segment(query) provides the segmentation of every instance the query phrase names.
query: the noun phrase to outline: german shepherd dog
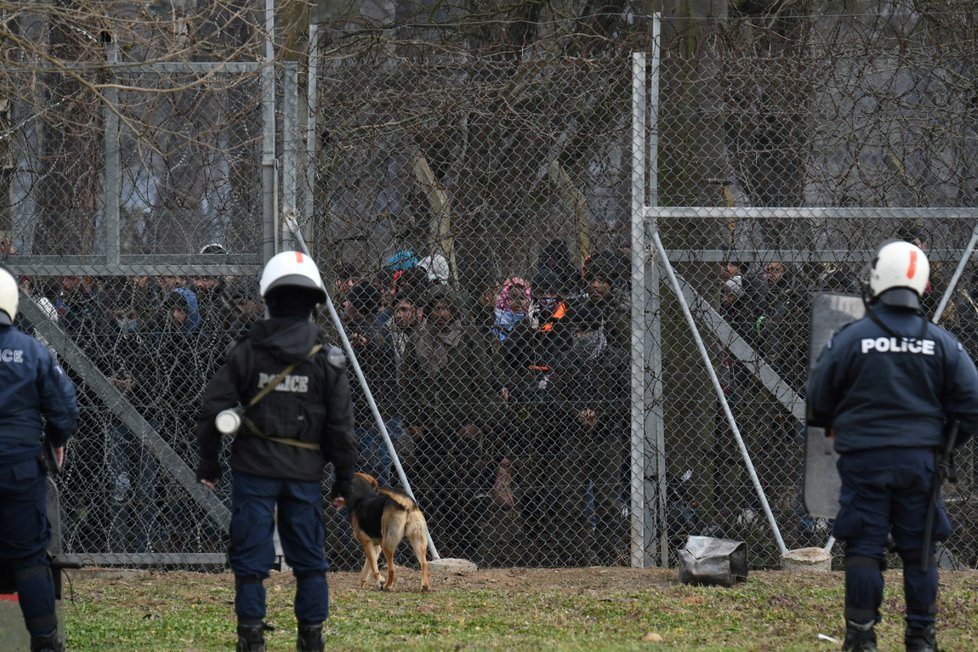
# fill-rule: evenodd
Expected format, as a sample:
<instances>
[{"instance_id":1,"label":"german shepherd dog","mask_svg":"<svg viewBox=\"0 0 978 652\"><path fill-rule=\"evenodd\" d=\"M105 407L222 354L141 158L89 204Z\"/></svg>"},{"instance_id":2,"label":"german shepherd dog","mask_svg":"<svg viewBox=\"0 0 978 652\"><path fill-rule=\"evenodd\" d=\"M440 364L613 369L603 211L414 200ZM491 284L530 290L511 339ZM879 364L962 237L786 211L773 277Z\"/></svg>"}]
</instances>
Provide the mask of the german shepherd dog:
<instances>
[{"instance_id":1,"label":"german shepherd dog","mask_svg":"<svg viewBox=\"0 0 978 652\"><path fill-rule=\"evenodd\" d=\"M364 587L370 574L384 590L390 590L395 582L394 553L401 540L407 538L421 567L421 590L427 592L430 588L427 549L428 530L424 516L416 502L404 493L380 485L375 478L365 473L357 472L346 504L349 511L353 534L363 547L366 557L360 578L360 588ZM378 567L378 557L381 549L386 557L387 577L384 583Z\"/></svg>"}]
</instances>

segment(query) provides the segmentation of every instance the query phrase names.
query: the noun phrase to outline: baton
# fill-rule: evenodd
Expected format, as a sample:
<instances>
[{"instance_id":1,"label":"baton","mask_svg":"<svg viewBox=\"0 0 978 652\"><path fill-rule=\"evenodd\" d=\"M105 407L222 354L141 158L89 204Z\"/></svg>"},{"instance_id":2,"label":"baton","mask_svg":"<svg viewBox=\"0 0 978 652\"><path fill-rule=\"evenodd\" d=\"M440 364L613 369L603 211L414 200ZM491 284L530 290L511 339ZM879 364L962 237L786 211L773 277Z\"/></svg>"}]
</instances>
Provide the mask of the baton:
<instances>
[{"instance_id":1,"label":"baton","mask_svg":"<svg viewBox=\"0 0 978 652\"><path fill-rule=\"evenodd\" d=\"M943 450L939 452L936 465L930 502L926 516L922 551L921 570L925 572L929 569L930 550L933 528L941 485L944 478L944 465L953 453L954 448L958 434L960 422L955 419L945 439Z\"/></svg>"},{"instance_id":2,"label":"baton","mask_svg":"<svg viewBox=\"0 0 978 652\"><path fill-rule=\"evenodd\" d=\"M51 478L55 478L59 475L61 468L58 463L55 453L55 448L51 443L49 438L45 437L41 444L41 450L37 458L46 476Z\"/></svg>"}]
</instances>

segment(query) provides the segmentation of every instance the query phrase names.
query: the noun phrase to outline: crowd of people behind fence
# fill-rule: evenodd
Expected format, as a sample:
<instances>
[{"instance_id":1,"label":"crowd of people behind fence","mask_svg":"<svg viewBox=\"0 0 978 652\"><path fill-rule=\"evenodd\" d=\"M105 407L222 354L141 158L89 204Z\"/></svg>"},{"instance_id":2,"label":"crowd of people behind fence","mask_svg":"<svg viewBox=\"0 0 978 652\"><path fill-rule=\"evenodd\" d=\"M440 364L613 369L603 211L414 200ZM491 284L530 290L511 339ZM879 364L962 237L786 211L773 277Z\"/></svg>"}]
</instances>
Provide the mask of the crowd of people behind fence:
<instances>
[{"instance_id":1,"label":"crowd of people behind fence","mask_svg":"<svg viewBox=\"0 0 978 652\"><path fill-rule=\"evenodd\" d=\"M629 368L630 308L624 297L629 261L614 251L592 257L583 270L576 269L554 244L529 279L514 275L486 286L482 294L469 301L451 286L448 262L438 254L422 257L405 250L387 258L380 281L351 267L341 270L334 289L350 342L415 495L425 509L441 555L484 561L490 546L485 526L491 511L514 511L521 523L509 546L520 550L505 559L511 563L550 565L615 564L626 561L628 534ZM387 446L367 399L359 387L354 387L354 417L362 468L383 483L397 484Z\"/></svg>"},{"instance_id":2,"label":"crowd of people behind fence","mask_svg":"<svg viewBox=\"0 0 978 652\"><path fill-rule=\"evenodd\" d=\"M193 430L204 384L219 368L229 347L264 315L256 279L209 277L104 277L71 276L67 277L18 278L23 291L63 330L117 391L121 393L184 463L192 462L197 454ZM71 364L72 357L58 354L79 391L81 414L73 459L63 480L70 493L65 499L62 529L68 545L84 550L120 552L185 551L194 547L189 538L210 538L213 550L221 544L221 536L214 524L202 521L190 508L184 491L164 478L161 461L128 426L114 416ZM26 317L19 316L20 328L43 338Z\"/></svg>"},{"instance_id":3,"label":"crowd of people behind fence","mask_svg":"<svg viewBox=\"0 0 978 652\"><path fill-rule=\"evenodd\" d=\"M386 259L379 275L348 266L339 270L332 290L347 334L398 456L439 540L441 555L481 560L480 527L491 508L520 514L522 546L540 557L522 562L561 565L624 562L627 537L630 313L625 298L629 260L615 251L593 256L582 271L555 244L529 280L513 275L471 301L449 284L448 263L440 254L422 257L404 251ZM176 455L167 460L152 452L142 437L108 409L102 398L71 364L72 355L55 351L78 388L81 414L73 455L65 474L62 531L69 549L93 552L181 552L223 550L225 537L172 478L173 463L194 464L194 426L203 388L234 345L263 314L257 279L241 277L21 277L21 288L132 405ZM385 441L363 390L353 381L355 421L362 468L386 484L399 485ZM43 332L21 314L19 327L43 339ZM341 561L356 550L340 541L333 553Z\"/></svg>"},{"instance_id":4,"label":"crowd of people behind fence","mask_svg":"<svg viewBox=\"0 0 978 652\"><path fill-rule=\"evenodd\" d=\"M414 493L425 510L442 556L534 565L626 564L629 552L631 272L628 250L603 250L577 267L560 241L546 246L531 274L488 280L480 296L460 295L445 257L402 251L385 259L380 274L350 265L340 267L331 290L358 361ZM194 424L203 388L235 343L263 314L257 279L242 277L20 277L21 288L56 322L183 461L192 467L195 457ZM65 482L72 490L62 528L68 547L98 552L182 552L224 549L223 533L195 506L137 434L115 416L62 356L79 390L81 420ZM771 261L750 269L732 262L720 268L716 306L736 333L759 352L787 383L802 393L807 369L807 299L786 263ZM761 510L719 409L710 454L715 522L751 523ZM768 414L753 413L758 426L747 446L762 451L760 476L767 485L801 483L776 451L801 451L802 426L771 401ZM368 398L351 373L361 467L384 484L400 484ZM728 352L718 359L723 387L736 416L744 416L745 393L757 388L750 372ZM488 518L506 512L517 523L507 555L489 552ZM856 275L825 269L818 289L858 292ZM355 546L340 540L332 553L342 566L357 563ZM672 512L673 525L703 529L703 523ZM21 328L34 335L33 326L21 316Z\"/></svg>"}]
</instances>

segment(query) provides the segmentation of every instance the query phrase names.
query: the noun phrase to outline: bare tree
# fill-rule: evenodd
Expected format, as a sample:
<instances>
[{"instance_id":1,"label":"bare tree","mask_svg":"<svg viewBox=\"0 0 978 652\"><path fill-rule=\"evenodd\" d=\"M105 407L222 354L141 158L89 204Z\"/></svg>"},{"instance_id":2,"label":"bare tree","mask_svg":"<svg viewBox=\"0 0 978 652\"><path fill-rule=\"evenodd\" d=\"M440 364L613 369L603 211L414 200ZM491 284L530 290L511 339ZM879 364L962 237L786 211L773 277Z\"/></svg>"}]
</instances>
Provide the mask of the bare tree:
<instances>
[{"instance_id":1,"label":"bare tree","mask_svg":"<svg viewBox=\"0 0 978 652\"><path fill-rule=\"evenodd\" d=\"M257 190L254 161L260 134L255 86L243 81L247 75L222 73L221 62L255 61L264 35L263 13L257 2L229 3L168 2L149 4L103 0L65 0L50 4L8 3L0 9L6 18L0 33L3 37L5 63L0 80L13 122L7 133L8 151L18 171L12 192L13 211L6 224L33 253L64 254L93 254L101 247L100 222L105 203L102 168L105 112L117 115L121 126L123 215L140 223L123 225L124 233L141 240L140 248L181 253L195 249L215 231L234 234L231 219L250 212L254 222L236 237L255 241ZM121 97L119 103L108 104L104 91L111 88ZM106 67L110 50L117 53L118 64ZM211 64L192 69L179 64ZM136 70L135 66L148 64L156 68Z\"/></svg>"}]
</instances>

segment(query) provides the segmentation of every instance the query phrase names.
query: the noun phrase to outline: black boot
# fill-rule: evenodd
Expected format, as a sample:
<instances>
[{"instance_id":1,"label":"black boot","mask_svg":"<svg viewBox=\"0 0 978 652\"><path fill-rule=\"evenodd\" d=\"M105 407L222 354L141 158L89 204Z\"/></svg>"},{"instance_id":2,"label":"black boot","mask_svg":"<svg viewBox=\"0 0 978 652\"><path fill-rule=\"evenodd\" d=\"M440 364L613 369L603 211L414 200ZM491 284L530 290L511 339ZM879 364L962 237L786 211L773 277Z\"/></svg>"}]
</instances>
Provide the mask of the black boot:
<instances>
[{"instance_id":1,"label":"black boot","mask_svg":"<svg viewBox=\"0 0 978 652\"><path fill-rule=\"evenodd\" d=\"M905 645L907 652L940 652L936 640L936 630L934 626L930 626L922 629L912 629L908 627L905 632Z\"/></svg>"},{"instance_id":2,"label":"black boot","mask_svg":"<svg viewBox=\"0 0 978 652\"><path fill-rule=\"evenodd\" d=\"M64 647L62 642L58 637L57 631L44 636L32 636L30 644L31 652L64 652Z\"/></svg>"},{"instance_id":3,"label":"black boot","mask_svg":"<svg viewBox=\"0 0 978 652\"><path fill-rule=\"evenodd\" d=\"M312 625L302 625L300 624L298 628L297 645L297 652L322 652L324 649L322 630L322 624Z\"/></svg>"},{"instance_id":4,"label":"black boot","mask_svg":"<svg viewBox=\"0 0 978 652\"><path fill-rule=\"evenodd\" d=\"M236 652L265 652L264 632L267 626L261 621L239 621L237 627L238 638Z\"/></svg>"},{"instance_id":5,"label":"black boot","mask_svg":"<svg viewBox=\"0 0 978 652\"><path fill-rule=\"evenodd\" d=\"M867 623L858 623L851 621L847 621L846 634L844 643L843 652L878 652L875 630L873 628L875 623L871 621Z\"/></svg>"}]
</instances>

